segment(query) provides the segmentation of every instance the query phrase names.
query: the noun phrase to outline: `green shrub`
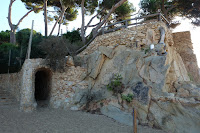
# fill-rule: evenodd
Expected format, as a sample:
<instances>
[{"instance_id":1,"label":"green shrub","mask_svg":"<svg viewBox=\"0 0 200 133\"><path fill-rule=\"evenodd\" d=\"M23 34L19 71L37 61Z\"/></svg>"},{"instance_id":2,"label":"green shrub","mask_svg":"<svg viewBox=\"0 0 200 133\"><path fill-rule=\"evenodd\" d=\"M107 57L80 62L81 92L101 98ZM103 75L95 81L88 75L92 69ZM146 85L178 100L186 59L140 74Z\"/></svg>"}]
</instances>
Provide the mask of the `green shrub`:
<instances>
[{"instance_id":1,"label":"green shrub","mask_svg":"<svg viewBox=\"0 0 200 133\"><path fill-rule=\"evenodd\" d=\"M150 48L141 48L141 50L142 52L143 50L146 55L149 51L150 53Z\"/></svg>"},{"instance_id":2,"label":"green shrub","mask_svg":"<svg viewBox=\"0 0 200 133\"><path fill-rule=\"evenodd\" d=\"M122 100L124 100L130 103L131 101L132 103L133 98L133 94L128 93L130 94L126 95L128 96L124 95L121 96Z\"/></svg>"},{"instance_id":3,"label":"green shrub","mask_svg":"<svg viewBox=\"0 0 200 133\"><path fill-rule=\"evenodd\" d=\"M147 54L150 50L150 48L146 48L148 49L145 49L145 54Z\"/></svg>"},{"instance_id":4,"label":"green shrub","mask_svg":"<svg viewBox=\"0 0 200 133\"><path fill-rule=\"evenodd\" d=\"M114 92L115 94L120 93L124 92L123 91L123 87L124 89L122 82L122 76L119 74L115 74L113 79L111 81L107 86L107 89Z\"/></svg>"},{"instance_id":5,"label":"green shrub","mask_svg":"<svg viewBox=\"0 0 200 133\"><path fill-rule=\"evenodd\" d=\"M76 30L74 30L70 32L69 31L65 34L63 34L64 37L72 43L78 42L82 41L81 40L80 32Z\"/></svg>"},{"instance_id":6,"label":"green shrub","mask_svg":"<svg viewBox=\"0 0 200 133\"><path fill-rule=\"evenodd\" d=\"M0 52L7 53L8 53L10 49L12 50L17 49L17 46L11 43L4 43L0 45Z\"/></svg>"},{"instance_id":7,"label":"green shrub","mask_svg":"<svg viewBox=\"0 0 200 133\"><path fill-rule=\"evenodd\" d=\"M70 52L71 56L75 56L76 55L76 51L82 47L83 45L81 41L77 41L72 43L68 43L68 45L67 45ZM66 40L66 39L65 38L65 40Z\"/></svg>"},{"instance_id":8,"label":"green shrub","mask_svg":"<svg viewBox=\"0 0 200 133\"><path fill-rule=\"evenodd\" d=\"M67 45L70 45L70 42L59 37L51 36L53 37L48 37L48 38L43 40L40 44L41 49L45 52L47 60L48 58L50 62L50 66L54 71L59 70L60 72L60 70L64 71L65 63L65 56L68 55L68 50Z\"/></svg>"},{"instance_id":9,"label":"green shrub","mask_svg":"<svg viewBox=\"0 0 200 133\"><path fill-rule=\"evenodd\" d=\"M81 66L83 63L83 58L78 56L74 56L73 59L74 61L74 65L77 66Z\"/></svg>"},{"instance_id":10,"label":"green shrub","mask_svg":"<svg viewBox=\"0 0 200 133\"><path fill-rule=\"evenodd\" d=\"M6 73L8 72L8 68L9 68L9 71L12 72L16 72L20 69L19 60L17 60L17 57L19 57L19 50L18 46L10 43L4 43L0 45L0 73ZM8 67L9 58L9 51L11 50L10 62L10 66Z\"/></svg>"},{"instance_id":11,"label":"green shrub","mask_svg":"<svg viewBox=\"0 0 200 133\"><path fill-rule=\"evenodd\" d=\"M6 30L7 31L1 31L0 34L0 44L5 42L9 42L10 40L10 31Z\"/></svg>"},{"instance_id":12,"label":"green shrub","mask_svg":"<svg viewBox=\"0 0 200 133\"><path fill-rule=\"evenodd\" d=\"M190 73L188 73L188 77L190 78L190 81L194 81L194 78L192 74Z\"/></svg>"},{"instance_id":13,"label":"green shrub","mask_svg":"<svg viewBox=\"0 0 200 133\"><path fill-rule=\"evenodd\" d=\"M22 59L25 60L27 52L28 45L30 37L31 29L26 28L21 30L16 33L16 39L17 43L21 48L22 46ZM39 43L42 41L43 37L41 33L37 32L34 29L33 32L32 41L31 50L31 54L30 58L44 58L44 54L42 50L39 46Z\"/></svg>"}]
</instances>

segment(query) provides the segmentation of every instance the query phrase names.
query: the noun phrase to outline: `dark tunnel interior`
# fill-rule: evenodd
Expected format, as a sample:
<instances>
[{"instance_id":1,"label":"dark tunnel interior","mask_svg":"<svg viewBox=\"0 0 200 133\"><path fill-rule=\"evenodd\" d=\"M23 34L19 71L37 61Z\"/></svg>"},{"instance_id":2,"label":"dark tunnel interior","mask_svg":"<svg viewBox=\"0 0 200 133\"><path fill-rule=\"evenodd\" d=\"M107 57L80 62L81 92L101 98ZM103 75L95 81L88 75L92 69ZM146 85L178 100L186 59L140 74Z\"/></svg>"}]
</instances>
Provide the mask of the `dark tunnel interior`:
<instances>
[{"instance_id":1,"label":"dark tunnel interior","mask_svg":"<svg viewBox=\"0 0 200 133\"><path fill-rule=\"evenodd\" d=\"M50 86L50 74L49 72L44 70L39 70L41 71L36 72L35 77L35 99L38 105L39 104L42 102L44 103L45 101L45 103L49 100Z\"/></svg>"}]
</instances>

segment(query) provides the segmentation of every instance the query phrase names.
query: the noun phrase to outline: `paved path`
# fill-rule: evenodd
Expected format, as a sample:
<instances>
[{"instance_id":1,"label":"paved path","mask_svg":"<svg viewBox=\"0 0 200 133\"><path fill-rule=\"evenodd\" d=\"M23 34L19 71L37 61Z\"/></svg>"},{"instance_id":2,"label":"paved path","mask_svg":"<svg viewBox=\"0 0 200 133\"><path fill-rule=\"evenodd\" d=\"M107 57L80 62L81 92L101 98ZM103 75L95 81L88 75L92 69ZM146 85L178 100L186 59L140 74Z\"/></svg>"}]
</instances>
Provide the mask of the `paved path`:
<instances>
[{"instance_id":1,"label":"paved path","mask_svg":"<svg viewBox=\"0 0 200 133\"><path fill-rule=\"evenodd\" d=\"M36 111L32 113L28 113L20 112L17 105L14 105L10 106L6 106L4 107L0 106L0 133L133 133L132 127L123 125L109 118L102 115L98 115L90 114L79 111L75 111L56 109L44 108L40 108ZM139 126L138 133L165 133L162 131L153 129L146 127Z\"/></svg>"}]
</instances>

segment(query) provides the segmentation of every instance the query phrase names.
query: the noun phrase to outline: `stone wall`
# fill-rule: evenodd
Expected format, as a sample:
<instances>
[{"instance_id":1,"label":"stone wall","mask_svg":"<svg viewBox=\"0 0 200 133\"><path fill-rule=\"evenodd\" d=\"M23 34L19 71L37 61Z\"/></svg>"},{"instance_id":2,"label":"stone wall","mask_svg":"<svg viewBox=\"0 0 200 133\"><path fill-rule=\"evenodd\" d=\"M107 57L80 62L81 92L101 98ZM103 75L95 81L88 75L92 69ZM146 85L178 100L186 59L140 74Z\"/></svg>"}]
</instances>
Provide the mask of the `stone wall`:
<instances>
[{"instance_id":1,"label":"stone wall","mask_svg":"<svg viewBox=\"0 0 200 133\"><path fill-rule=\"evenodd\" d=\"M62 73L56 72L55 71L52 77L52 86L50 102L51 107L56 108L70 108L74 103L73 96L74 98L75 92L77 92L76 88L84 89L88 87L88 84L84 81L83 80L85 76L84 76L86 69L78 66L77 67L73 66L69 66L71 67L67 67L65 72Z\"/></svg>"},{"instance_id":2,"label":"stone wall","mask_svg":"<svg viewBox=\"0 0 200 133\"><path fill-rule=\"evenodd\" d=\"M166 34L165 39L165 43L170 46L173 45L173 40L171 31L166 28L168 27L164 24L166 23L158 22L152 22L148 23L120 30L115 32L108 33L97 37L96 38L87 48L87 49L82 52L79 56L87 55L90 54L96 50L100 46L105 46L113 48L119 45L124 45L133 49L137 49L141 49L141 47L149 47L150 44L158 44L158 43L160 39L160 33L159 29L161 26L165 28ZM138 47L136 48L136 41L138 41Z\"/></svg>"},{"instance_id":3,"label":"stone wall","mask_svg":"<svg viewBox=\"0 0 200 133\"><path fill-rule=\"evenodd\" d=\"M8 91L9 93L15 97L18 102L20 100L20 96L21 80L21 74L20 72L18 73L4 74L0 74L0 88L1 88Z\"/></svg>"},{"instance_id":4,"label":"stone wall","mask_svg":"<svg viewBox=\"0 0 200 133\"><path fill-rule=\"evenodd\" d=\"M189 76L193 81L198 82L200 81L199 68L197 64L197 61L196 56L193 51L193 48L191 40L191 35L189 31L185 31L187 32L183 32L173 33L174 46L176 49L176 50L180 55L183 60L183 61L188 72Z\"/></svg>"},{"instance_id":5,"label":"stone wall","mask_svg":"<svg viewBox=\"0 0 200 133\"><path fill-rule=\"evenodd\" d=\"M20 97L20 109L24 111L29 112L35 110L37 105L34 94L35 94L35 75L37 71L42 70L48 71L51 77L52 75L52 70L49 68L48 63L46 60L42 59L26 59L21 70L22 75L21 80ZM51 85L51 80L50 82L49 80L50 84L49 86L51 90L52 83Z\"/></svg>"},{"instance_id":6,"label":"stone wall","mask_svg":"<svg viewBox=\"0 0 200 133\"><path fill-rule=\"evenodd\" d=\"M35 91L35 75L37 71L41 70L48 71L51 77L49 82L50 84L50 90L49 105L54 108L67 108L71 107L72 104L73 106L73 97L76 91L77 91L76 88L87 88L88 84L83 81L85 77L85 73L86 69L79 66L75 67L72 63L70 66L67 64L65 72L59 73L61 72L58 72L52 71L48 65L48 62L42 59L30 59L25 61L23 66L20 72L19 73L5 74L0 74L0 88L4 89L11 93L20 103L20 109L24 111L29 112L35 110L37 105L34 95Z\"/></svg>"}]
</instances>

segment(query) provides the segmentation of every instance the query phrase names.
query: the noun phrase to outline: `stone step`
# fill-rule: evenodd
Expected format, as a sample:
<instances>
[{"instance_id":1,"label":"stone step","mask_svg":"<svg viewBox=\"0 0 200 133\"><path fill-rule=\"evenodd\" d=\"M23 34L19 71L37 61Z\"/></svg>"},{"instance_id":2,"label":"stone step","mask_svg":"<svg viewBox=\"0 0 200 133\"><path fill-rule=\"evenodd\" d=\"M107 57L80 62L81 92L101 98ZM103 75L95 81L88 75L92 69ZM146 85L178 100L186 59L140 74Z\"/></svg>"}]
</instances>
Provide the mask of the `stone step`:
<instances>
[{"instance_id":1,"label":"stone step","mask_svg":"<svg viewBox=\"0 0 200 133\"><path fill-rule=\"evenodd\" d=\"M2 90L1 88L0 92L4 92L8 90Z\"/></svg>"},{"instance_id":2,"label":"stone step","mask_svg":"<svg viewBox=\"0 0 200 133\"><path fill-rule=\"evenodd\" d=\"M0 92L0 95L12 95L10 93L6 92Z\"/></svg>"},{"instance_id":3,"label":"stone step","mask_svg":"<svg viewBox=\"0 0 200 133\"><path fill-rule=\"evenodd\" d=\"M19 103L15 101L14 100L12 101L7 100L9 101L0 101L0 106L9 105L17 105Z\"/></svg>"},{"instance_id":4,"label":"stone step","mask_svg":"<svg viewBox=\"0 0 200 133\"><path fill-rule=\"evenodd\" d=\"M0 103L11 102L15 102L17 100L13 99L0 99Z\"/></svg>"},{"instance_id":5,"label":"stone step","mask_svg":"<svg viewBox=\"0 0 200 133\"><path fill-rule=\"evenodd\" d=\"M0 93L9 93L6 91L0 91Z\"/></svg>"},{"instance_id":6,"label":"stone step","mask_svg":"<svg viewBox=\"0 0 200 133\"><path fill-rule=\"evenodd\" d=\"M0 103L0 106L7 105L16 105L18 103L12 102L7 102L5 103Z\"/></svg>"},{"instance_id":7,"label":"stone step","mask_svg":"<svg viewBox=\"0 0 200 133\"><path fill-rule=\"evenodd\" d=\"M6 90L0 89L0 107L6 107L10 105L17 105L18 103L16 99Z\"/></svg>"},{"instance_id":8,"label":"stone step","mask_svg":"<svg viewBox=\"0 0 200 133\"><path fill-rule=\"evenodd\" d=\"M12 97L1 97L0 95L0 100L16 100Z\"/></svg>"},{"instance_id":9,"label":"stone step","mask_svg":"<svg viewBox=\"0 0 200 133\"><path fill-rule=\"evenodd\" d=\"M8 90L0 90L0 92L8 92Z\"/></svg>"},{"instance_id":10,"label":"stone step","mask_svg":"<svg viewBox=\"0 0 200 133\"><path fill-rule=\"evenodd\" d=\"M9 104L16 104L16 101L0 101L0 105Z\"/></svg>"},{"instance_id":11,"label":"stone step","mask_svg":"<svg viewBox=\"0 0 200 133\"><path fill-rule=\"evenodd\" d=\"M5 97L5 96L9 97L13 97L9 94L3 93L5 94L0 94L0 97Z\"/></svg>"},{"instance_id":12,"label":"stone step","mask_svg":"<svg viewBox=\"0 0 200 133\"><path fill-rule=\"evenodd\" d=\"M5 91L6 92L1 91L0 94L9 94L9 93Z\"/></svg>"},{"instance_id":13,"label":"stone step","mask_svg":"<svg viewBox=\"0 0 200 133\"><path fill-rule=\"evenodd\" d=\"M12 98L12 96L9 92L5 91L0 91L0 97L3 96L11 96Z\"/></svg>"},{"instance_id":14,"label":"stone step","mask_svg":"<svg viewBox=\"0 0 200 133\"><path fill-rule=\"evenodd\" d=\"M15 103L3 103L5 104L0 104L0 107L5 107L19 105Z\"/></svg>"}]
</instances>

